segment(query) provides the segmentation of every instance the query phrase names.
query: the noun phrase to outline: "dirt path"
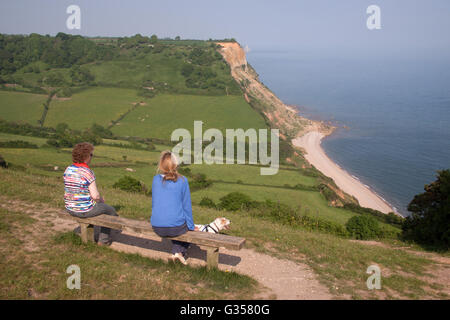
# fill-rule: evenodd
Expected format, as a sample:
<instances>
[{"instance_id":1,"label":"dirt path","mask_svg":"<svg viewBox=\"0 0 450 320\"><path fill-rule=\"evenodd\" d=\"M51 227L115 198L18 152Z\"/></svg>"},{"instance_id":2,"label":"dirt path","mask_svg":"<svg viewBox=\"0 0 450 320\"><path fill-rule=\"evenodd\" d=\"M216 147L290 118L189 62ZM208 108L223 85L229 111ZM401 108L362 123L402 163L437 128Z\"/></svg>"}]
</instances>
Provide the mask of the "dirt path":
<instances>
[{"instance_id":1,"label":"dirt path","mask_svg":"<svg viewBox=\"0 0 450 320\"><path fill-rule=\"evenodd\" d=\"M319 283L310 267L305 264L301 264L288 260L283 260L248 249L243 249L239 251L232 251L220 248L219 269L225 271L233 271L250 276L268 289L257 298L264 299L292 299L296 300L305 299L333 299L328 289ZM138 234L127 234L113 230L112 235L113 241L111 249L129 253L137 253L148 258L167 260L171 254L171 244L169 240L157 241L145 238ZM0 196L0 207L13 211L27 213L37 220L52 224L52 226L46 226L54 231L77 231L78 224L69 219L61 218L58 214L62 209L45 207L44 205L12 199ZM190 266L197 266L206 265L206 251L202 250L197 245L192 245L188 252L189 257L188 262ZM96 234L100 231L96 228Z\"/></svg>"}]
</instances>

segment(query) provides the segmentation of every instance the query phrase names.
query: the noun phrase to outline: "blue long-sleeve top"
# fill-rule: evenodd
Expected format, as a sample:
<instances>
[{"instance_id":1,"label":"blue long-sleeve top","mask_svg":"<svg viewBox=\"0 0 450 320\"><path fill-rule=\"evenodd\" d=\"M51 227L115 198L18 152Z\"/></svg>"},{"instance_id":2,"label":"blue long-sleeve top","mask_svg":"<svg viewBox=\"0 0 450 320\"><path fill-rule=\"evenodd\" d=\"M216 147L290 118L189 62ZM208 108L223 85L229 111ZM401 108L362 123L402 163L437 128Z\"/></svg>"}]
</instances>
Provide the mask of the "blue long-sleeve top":
<instances>
[{"instance_id":1,"label":"blue long-sleeve top","mask_svg":"<svg viewBox=\"0 0 450 320\"><path fill-rule=\"evenodd\" d=\"M152 187L152 206L151 225L157 227L174 227L181 226L186 223L189 230L194 230L195 226L193 221L191 200L189 186L187 178L183 176L179 177L176 182L171 181L169 180L163 181L163 176L159 174L153 178Z\"/></svg>"}]
</instances>

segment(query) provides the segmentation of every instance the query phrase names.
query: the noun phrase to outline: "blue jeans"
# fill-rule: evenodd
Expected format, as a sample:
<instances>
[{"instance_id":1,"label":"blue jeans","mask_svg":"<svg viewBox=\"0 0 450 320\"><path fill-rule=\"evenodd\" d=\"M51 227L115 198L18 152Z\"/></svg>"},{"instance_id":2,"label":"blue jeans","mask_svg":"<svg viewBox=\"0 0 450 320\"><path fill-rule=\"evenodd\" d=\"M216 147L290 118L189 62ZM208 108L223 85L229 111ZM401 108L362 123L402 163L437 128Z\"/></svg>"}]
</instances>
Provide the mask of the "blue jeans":
<instances>
[{"instance_id":1,"label":"blue jeans","mask_svg":"<svg viewBox=\"0 0 450 320\"><path fill-rule=\"evenodd\" d=\"M183 234L187 232L188 230L186 223L184 225L175 227L152 227L154 232L160 236L161 237L175 237ZM174 240L172 240L172 252L173 254L177 253L181 253L184 257L190 245L190 243Z\"/></svg>"},{"instance_id":2,"label":"blue jeans","mask_svg":"<svg viewBox=\"0 0 450 320\"><path fill-rule=\"evenodd\" d=\"M118 216L115 209L112 207L104 203L96 203L92 209L84 213L74 212L70 210L67 210L71 215L80 218L88 218L96 216L103 214L114 216ZM111 229L106 227L101 227L98 242L104 243L108 243L110 240L110 235Z\"/></svg>"}]
</instances>

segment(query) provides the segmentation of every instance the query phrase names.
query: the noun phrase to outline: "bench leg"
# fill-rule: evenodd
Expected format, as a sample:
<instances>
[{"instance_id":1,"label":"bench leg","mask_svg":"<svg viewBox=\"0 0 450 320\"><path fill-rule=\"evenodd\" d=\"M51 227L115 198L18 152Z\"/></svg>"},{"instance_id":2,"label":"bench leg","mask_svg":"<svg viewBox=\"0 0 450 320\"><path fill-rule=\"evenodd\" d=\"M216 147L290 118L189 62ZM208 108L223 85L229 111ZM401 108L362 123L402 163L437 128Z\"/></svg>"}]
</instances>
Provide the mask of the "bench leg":
<instances>
[{"instance_id":1,"label":"bench leg","mask_svg":"<svg viewBox=\"0 0 450 320\"><path fill-rule=\"evenodd\" d=\"M90 224L80 223L81 233L81 238L83 242L83 243L87 243L88 241L95 242L94 237L94 226Z\"/></svg>"},{"instance_id":2,"label":"bench leg","mask_svg":"<svg viewBox=\"0 0 450 320\"><path fill-rule=\"evenodd\" d=\"M219 248L212 247L208 247L206 248L207 254L207 269L209 270L213 268L218 268L219 252Z\"/></svg>"}]
</instances>

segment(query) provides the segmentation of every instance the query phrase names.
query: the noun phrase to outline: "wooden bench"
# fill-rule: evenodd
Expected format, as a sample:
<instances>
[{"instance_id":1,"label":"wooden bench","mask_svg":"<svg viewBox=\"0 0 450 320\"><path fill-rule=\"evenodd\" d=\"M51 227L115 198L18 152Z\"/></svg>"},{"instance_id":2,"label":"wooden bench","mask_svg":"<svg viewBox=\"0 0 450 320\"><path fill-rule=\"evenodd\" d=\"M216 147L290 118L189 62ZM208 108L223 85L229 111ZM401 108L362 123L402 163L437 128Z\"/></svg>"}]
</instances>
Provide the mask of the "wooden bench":
<instances>
[{"instance_id":1,"label":"wooden bench","mask_svg":"<svg viewBox=\"0 0 450 320\"><path fill-rule=\"evenodd\" d=\"M80 224L81 232L81 238L84 243L90 241L94 242L94 226L108 227L112 229L141 234L153 240L161 240L162 238L155 233L148 221L142 221L115 216L101 215L90 218L79 218L72 216L66 212L60 214L65 218L70 218L76 221ZM207 252L207 269L218 268L219 250L220 247L232 250L240 250L243 246L245 242L245 238L226 235L194 231L190 231L177 237L166 237L169 239L182 241L192 243L198 245Z\"/></svg>"}]
</instances>

